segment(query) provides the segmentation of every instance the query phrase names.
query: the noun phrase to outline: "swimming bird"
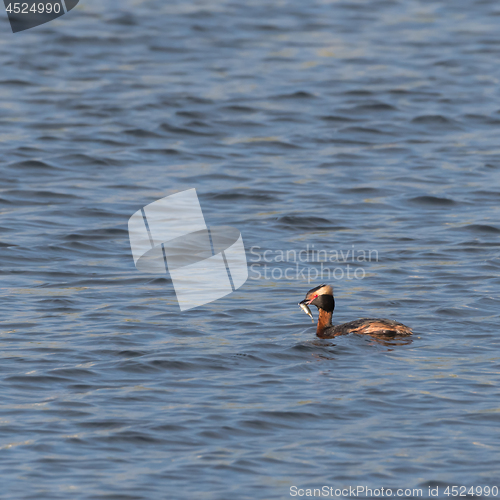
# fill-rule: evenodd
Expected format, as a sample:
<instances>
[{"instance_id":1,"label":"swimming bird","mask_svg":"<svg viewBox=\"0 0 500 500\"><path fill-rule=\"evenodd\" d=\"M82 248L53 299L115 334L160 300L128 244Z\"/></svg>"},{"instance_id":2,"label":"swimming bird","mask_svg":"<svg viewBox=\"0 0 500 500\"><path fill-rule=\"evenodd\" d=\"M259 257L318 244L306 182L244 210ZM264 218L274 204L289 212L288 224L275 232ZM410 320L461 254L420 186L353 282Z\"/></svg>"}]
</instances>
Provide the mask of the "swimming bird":
<instances>
[{"instance_id":1,"label":"swimming bird","mask_svg":"<svg viewBox=\"0 0 500 500\"><path fill-rule=\"evenodd\" d=\"M350 333L364 334L376 336L385 336L408 335L412 335L412 330L403 324L389 319L364 318L338 325L333 325L331 320L335 305L332 286L326 284L322 284L308 291L305 299L299 302L299 306L305 305L306 306L314 305L318 308L319 314L316 333L319 338L331 338Z\"/></svg>"}]
</instances>

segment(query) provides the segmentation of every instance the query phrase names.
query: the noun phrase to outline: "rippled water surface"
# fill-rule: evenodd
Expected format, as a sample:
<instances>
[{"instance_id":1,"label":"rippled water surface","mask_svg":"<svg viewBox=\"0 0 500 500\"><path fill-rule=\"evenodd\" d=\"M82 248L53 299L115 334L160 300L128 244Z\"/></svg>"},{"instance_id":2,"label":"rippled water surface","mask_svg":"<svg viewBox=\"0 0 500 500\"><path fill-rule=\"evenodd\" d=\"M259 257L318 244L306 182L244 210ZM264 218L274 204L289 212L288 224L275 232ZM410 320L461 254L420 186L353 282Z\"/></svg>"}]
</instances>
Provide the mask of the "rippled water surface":
<instances>
[{"instance_id":1,"label":"rippled water surface","mask_svg":"<svg viewBox=\"0 0 500 500\"><path fill-rule=\"evenodd\" d=\"M76 9L56 21L13 36L5 16L0 21L0 269L1 366L0 473L3 499L150 499L265 500L290 498L290 487L422 488L426 499L429 485L499 486L500 362L499 350L500 140L500 5L493 1L371 1L112 1L82 0ZM231 225L241 230L251 271L245 286L219 301L181 313L168 275L143 274L134 267L127 231L128 218L147 203L188 188L196 188L208 225ZM307 290L325 281L334 284L338 323L366 316L395 318L414 328L413 338L385 341L354 335L319 341L309 318L296 306Z\"/></svg>"}]
</instances>

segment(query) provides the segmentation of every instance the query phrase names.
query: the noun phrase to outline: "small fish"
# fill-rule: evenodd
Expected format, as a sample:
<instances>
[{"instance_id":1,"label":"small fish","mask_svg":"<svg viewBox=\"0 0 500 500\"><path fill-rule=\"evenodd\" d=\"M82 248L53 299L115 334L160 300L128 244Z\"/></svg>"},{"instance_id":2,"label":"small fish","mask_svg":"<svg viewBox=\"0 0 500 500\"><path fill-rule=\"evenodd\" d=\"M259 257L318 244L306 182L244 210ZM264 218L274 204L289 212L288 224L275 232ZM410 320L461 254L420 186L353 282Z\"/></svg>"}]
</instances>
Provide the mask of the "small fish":
<instances>
[{"instance_id":1,"label":"small fish","mask_svg":"<svg viewBox=\"0 0 500 500\"><path fill-rule=\"evenodd\" d=\"M313 323L314 323L314 319L310 310L308 306L304 303L299 303L300 308L311 318L312 322Z\"/></svg>"}]
</instances>

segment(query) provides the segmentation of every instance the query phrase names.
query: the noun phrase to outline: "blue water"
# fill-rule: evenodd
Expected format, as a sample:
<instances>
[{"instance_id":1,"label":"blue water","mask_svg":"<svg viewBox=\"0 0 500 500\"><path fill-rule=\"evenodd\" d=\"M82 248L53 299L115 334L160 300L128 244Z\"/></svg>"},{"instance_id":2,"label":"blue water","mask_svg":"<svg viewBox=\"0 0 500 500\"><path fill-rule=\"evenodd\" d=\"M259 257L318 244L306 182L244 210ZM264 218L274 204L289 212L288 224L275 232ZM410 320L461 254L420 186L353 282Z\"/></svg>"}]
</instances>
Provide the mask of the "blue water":
<instances>
[{"instance_id":1,"label":"blue water","mask_svg":"<svg viewBox=\"0 0 500 500\"><path fill-rule=\"evenodd\" d=\"M426 499L430 484L443 496L446 486L499 486L500 402L499 270L500 230L500 7L496 1L326 1L81 1L77 8L54 22L14 35L4 14L0 23L0 318L2 403L0 409L0 470L2 499L148 499L267 500L291 498L290 487L422 488ZM159 198L195 187L208 225L232 225L241 231L251 269L246 285L219 301L180 313L170 277L145 274L134 268L126 222L135 211ZM327 340L317 340L311 320L296 306L309 289L325 281L335 286L336 323L368 316L394 318L414 328L413 338L385 341L353 335Z\"/></svg>"}]
</instances>

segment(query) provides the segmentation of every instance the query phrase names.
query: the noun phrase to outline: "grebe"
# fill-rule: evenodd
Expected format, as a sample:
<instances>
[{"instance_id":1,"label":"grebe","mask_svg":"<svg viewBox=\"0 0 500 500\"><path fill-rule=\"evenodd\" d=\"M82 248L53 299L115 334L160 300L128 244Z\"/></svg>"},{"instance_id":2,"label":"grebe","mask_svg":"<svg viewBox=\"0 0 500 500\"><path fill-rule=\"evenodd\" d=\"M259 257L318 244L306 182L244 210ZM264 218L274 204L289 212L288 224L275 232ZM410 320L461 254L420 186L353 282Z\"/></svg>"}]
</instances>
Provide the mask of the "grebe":
<instances>
[{"instance_id":1,"label":"grebe","mask_svg":"<svg viewBox=\"0 0 500 500\"><path fill-rule=\"evenodd\" d=\"M333 295L333 288L329 285L323 284L308 291L304 300L299 303L299 306L312 317L308 305L315 305L319 311L319 315L316 333L319 338L331 338L341 335L352 333L380 336L411 335L413 331L408 327L395 321L387 319L362 318L357 320L339 325L332 325L331 318L335 307L335 303Z\"/></svg>"}]
</instances>

